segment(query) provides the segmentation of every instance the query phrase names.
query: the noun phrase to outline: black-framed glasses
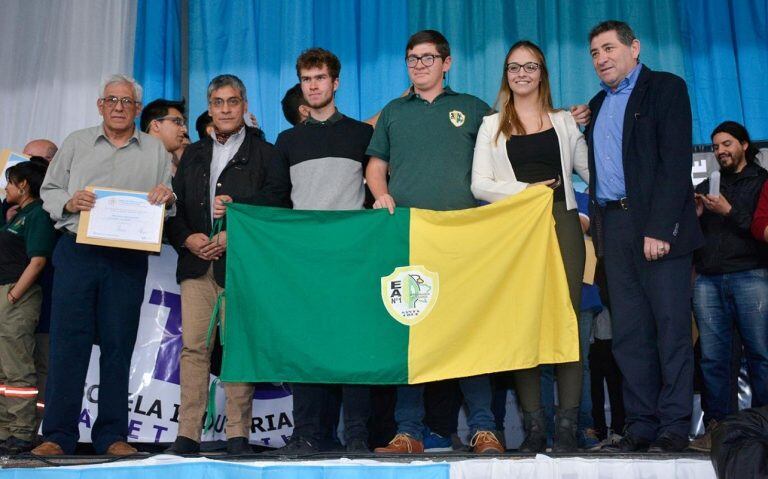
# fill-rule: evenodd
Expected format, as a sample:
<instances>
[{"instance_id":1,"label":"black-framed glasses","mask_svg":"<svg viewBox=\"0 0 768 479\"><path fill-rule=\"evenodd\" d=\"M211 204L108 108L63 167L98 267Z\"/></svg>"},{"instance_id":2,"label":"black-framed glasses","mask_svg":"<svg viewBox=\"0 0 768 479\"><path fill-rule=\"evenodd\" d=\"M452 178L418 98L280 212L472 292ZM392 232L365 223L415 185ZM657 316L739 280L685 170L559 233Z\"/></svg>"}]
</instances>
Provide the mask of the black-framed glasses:
<instances>
[{"instance_id":1,"label":"black-framed glasses","mask_svg":"<svg viewBox=\"0 0 768 479\"><path fill-rule=\"evenodd\" d=\"M104 97L99 99L102 103L110 108L115 108L119 102L125 108L132 107L140 102L135 101L130 97L124 97L120 98L115 96L110 96L108 97Z\"/></svg>"},{"instance_id":2,"label":"black-framed glasses","mask_svg":"<svg viewBox=\"0 0 768 479\"><path fill-rule=\"evenodd\" d=\"M510 63L506 64L506 71L509 73L518 73L522 69L527 73L533 73L539 70L540 66L537 62L528 62L522 65L515 62Z\"/></svg>"},{"instance_id":3,"label":"black-framed glasses","mask_svg":"<svg viewBox=\"0 0 768 479\"><path fill-rule=\"evenodd\" d=\"M185 122L184 118L177 116L164 116L166 117L156 118L156 121L170 121L176 125L180 127L184 126Z\"/></svg>"},{"instance_id":4,"label":"black-framed glasses","mask_svg":"<svg viewBox=\"0 0 768 479\"><path fill-rule=\"evenodd\" d=\"M428 54L422 56L410 55L406 57L406 63L409 68L415 68L420 60L422 65L426 67L432 66L437 58L442 58L442 55Z\"/></svg>"},{"instance_id":5,"label":"black-framed glasses","mask_svg":"<svg viewBox=\"0 0 768 479\"><path fill-rule=\"evenodd\" d=\"M239 97L232 97L225 99L219 98L215 98L209 101L210 105L216 108L219 108L223 107L225 103L230 107L238 107L243 103L243 99Z\"/></svg>"}]
</instances>

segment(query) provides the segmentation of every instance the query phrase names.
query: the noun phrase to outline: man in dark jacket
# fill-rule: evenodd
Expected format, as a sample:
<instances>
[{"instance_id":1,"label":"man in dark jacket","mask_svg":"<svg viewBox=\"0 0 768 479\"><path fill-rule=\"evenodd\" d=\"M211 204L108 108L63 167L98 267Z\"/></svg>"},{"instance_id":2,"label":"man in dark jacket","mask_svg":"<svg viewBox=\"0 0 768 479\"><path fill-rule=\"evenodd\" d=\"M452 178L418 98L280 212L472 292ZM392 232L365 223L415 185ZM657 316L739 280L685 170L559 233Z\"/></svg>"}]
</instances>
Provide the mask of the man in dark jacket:
<instances>
[{"instance_id":1,"label":"man in dark jacket","mask_svg":"<svg viewBox=\"0 0 768 479\"><path fill-rule=\"evenodd\" d=\"M220 75L210 82L207 92L209 111L214 123L214 132L186 149L173 183L177 199L177 215L166 223L168 238L179 253L177 277L181 287L182 309L181 397L178 436L168 452L182 454L198 452L203 418L208 396L211 347L206 342L207 331L217 299L224 289L226 240L225 212L227 203L232 201L256 205L289 206L290 182L288 170L278 150L263 140L259 130L245 126L243 116L247 110L246 89L240 79L232 75ZM250 451L248 443L251 423L252 383L224 383L227 400L227 450L231 455ZM220 317L224 317L222 300Z\"/></svg>"},{"instance_id":2,"label":"man in dark jacket","mask_svg":"<svg viewBox=\"0 0 768 479\"><path fill-rule=\"evenodd\" d=\"M591 213L598 253L603 254L611 303L614 356L624 377L623 394L627 416L626 433L619 447L624 453L649 449L657 452L674 452L685 449L692 410L693 388L693 353L691 337L690 288L692 252L703 243L696 217L690 173L692 133L691 109L685 82L674 74L653 71L639 63L640 43L626 22L606 21L596 26L589 34L592 61L603 88L589 103L594 120L586 130L589 152Z\"/></svg>"},{"instance_id":3,"label":"man in dark jacket","mask_svg":"<svg viewBox=\"0 0 768 479\"><path fill-rule=\"evenodd\" d=\"M709 194L710 180L702 182L696 189L697 212L707 243L695 253L694 262L698 275L694 288L694 310L699 331L702 356L701 362L704 384L703 402L705 411L706 434L690 446L698 450L710 450L710 431L728 415L736 412L731 405L731 393L738 379L731 374L733 329L737 327L745 350L752 394L752 407L768 406L768 308L764 305L768 294L768 247L754 238L750 233L752 218L763 186L768 176L768 172L756 163L757 149L752 145L746 127L732 121L726 121L715 128L711 136L721 175L718 193Z\"/></svg>"}]
</instances>

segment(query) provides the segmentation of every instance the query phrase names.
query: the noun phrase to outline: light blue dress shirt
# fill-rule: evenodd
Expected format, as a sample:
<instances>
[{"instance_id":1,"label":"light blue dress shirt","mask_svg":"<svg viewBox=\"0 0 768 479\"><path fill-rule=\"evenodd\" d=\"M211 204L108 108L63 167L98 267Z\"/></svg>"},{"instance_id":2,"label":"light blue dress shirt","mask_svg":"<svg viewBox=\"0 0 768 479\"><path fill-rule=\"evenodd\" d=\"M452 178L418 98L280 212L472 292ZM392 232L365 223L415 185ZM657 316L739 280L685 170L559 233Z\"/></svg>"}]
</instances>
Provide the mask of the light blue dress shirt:
<instances>
[{"instance_id":1,"label":"light blue dress shirt","mask_svg":"<svg viewBox=\"0 0 768 479\"><path fill-rule=\"evenodd\" d=\"M601 82L601 86L607 94L596 119L593 134L596 176L596 197L599 204L603 205L607 201L618 200L626 196L626 191L622 157L623 126L626 107L630 96L634 88L642 66L638 64L625 79L621 81L616 90L612 90L609 86Z\"/></svg>"}]
</instances>

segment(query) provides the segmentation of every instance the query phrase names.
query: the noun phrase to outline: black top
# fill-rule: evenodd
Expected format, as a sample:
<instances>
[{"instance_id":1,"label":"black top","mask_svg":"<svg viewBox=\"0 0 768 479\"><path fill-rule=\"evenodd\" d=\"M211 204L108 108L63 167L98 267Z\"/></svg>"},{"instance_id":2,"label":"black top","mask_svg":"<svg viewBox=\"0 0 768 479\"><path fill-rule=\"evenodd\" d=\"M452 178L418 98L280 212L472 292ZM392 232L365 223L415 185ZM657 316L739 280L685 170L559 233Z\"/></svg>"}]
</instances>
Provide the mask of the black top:
<instances>
[{"instance_id":1,"label":"black top","mask_svg":"<svg viewBox=\"0 0 768 479\"><path fill-rule=\"evenodd\" d=\"M715 275L764 268L768 265L768 245L756 240L751 234L750 227L763 184L768 178L768 172L755 163L749 163L738 173L721 172L720 194L724 196L732 206L731 212L726 216L714 213L705 208L699 219L706 243L694 253L694 263L697 273ZM707 194L709 190L709 179L696 186L696 193Z\"/></svg>"},{"instance_id":2,"label":"black top","mask_svg":"<svg viewBox=\"0 0 768 479\"><path fill-rule=\"evenodd\" d=\"M557 178L563 175L560 156L559 141L554 128L531 134L518 136L510 136L506 144L508 156L516 177L520 182L533 183ZM554 189L554 201L565 201L565 195L561 180L561 185Z\"/></svg>"}]
</instances>

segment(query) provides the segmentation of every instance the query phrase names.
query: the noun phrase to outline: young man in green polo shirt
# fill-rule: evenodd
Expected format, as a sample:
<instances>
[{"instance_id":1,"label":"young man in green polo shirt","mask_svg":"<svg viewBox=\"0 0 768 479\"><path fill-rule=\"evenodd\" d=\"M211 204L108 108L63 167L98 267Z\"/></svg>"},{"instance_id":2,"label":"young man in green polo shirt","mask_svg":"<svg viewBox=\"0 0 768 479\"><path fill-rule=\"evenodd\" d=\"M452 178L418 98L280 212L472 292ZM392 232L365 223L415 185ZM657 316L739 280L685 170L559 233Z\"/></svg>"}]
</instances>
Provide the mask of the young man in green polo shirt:
<instances>
[{"instance_id":1,"label":"young man in green polo shirt","mask_svg":"<svg viewBox=\"0 0 768 479\"><path fill-rule=\"evenodd\" d=\"M457 93L443 86L443 78L451 66L450 46L442 34L432 29L413 34L406 47L406 65L413 86L409 95L392 101L382 111L367 152L370 158L366 171L366 180L375 198L374 208L388 208L393 214L395 205L440 210L469 209L477 204L470 190L471 168L476 135L483 117L492 110L485 102L471 95ZM460 384L468 409L468 423L472 436L471 444L475 453L501 453L504 449L493 431L495 426L491 408L492 391L488 375L460 379ZM424 385L399 387L395 415L398 428L397 434L387 447L377 448L376 453L423 453Z\"/></svg>"}]
</instances>

